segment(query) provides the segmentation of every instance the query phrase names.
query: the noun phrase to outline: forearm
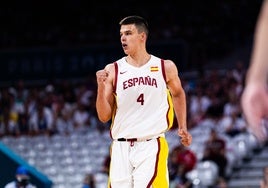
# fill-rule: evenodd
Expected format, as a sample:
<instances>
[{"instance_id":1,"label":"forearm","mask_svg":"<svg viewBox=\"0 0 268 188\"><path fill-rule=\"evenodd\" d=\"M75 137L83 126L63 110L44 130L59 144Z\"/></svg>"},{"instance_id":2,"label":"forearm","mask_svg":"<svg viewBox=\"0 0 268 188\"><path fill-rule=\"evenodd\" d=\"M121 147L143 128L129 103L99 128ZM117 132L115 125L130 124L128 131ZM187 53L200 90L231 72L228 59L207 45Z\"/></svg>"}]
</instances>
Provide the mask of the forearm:
<instances>
[{"instance_id":1,"label":"forearm","mask_svg":"<svg viewBox=\"0 0 268 188\"><path fill-rule=\"evenodd\" d=\"M179 129L182 129L187 130L187 114L186 103L186 99L185 92L183 91L178 95L173 97L173 101L175 114L177 119Z\"/></svg>"},{"instance_id":2,"label":"forearm","mask_svg":"<svg viewBox=\"0 0 268 188\"><path fill-rule=\"evenodd\" d=\"M107 101L107 97L105 95L105 91L104 93L103 89L98 89L96 101L96 108L98 117L100 121L105 122L109 121L111 119L112 111L112 107L108 100Z\"/></svg>"},{"instance_id":3,"label":"forearm","mask_svg":"<svg viewBox=\"0 0 268 188\"><path fill-rule=\"evenodd\" d=\"M264 1L263 3L264 3L260 13L259 18L258 20L254 38L254 48L250 65L247 76L247 83L256 83L265 84L267 83L268 67L268 55L267 51L268 47L268 1Z\"/></svg>"}]
</instances>

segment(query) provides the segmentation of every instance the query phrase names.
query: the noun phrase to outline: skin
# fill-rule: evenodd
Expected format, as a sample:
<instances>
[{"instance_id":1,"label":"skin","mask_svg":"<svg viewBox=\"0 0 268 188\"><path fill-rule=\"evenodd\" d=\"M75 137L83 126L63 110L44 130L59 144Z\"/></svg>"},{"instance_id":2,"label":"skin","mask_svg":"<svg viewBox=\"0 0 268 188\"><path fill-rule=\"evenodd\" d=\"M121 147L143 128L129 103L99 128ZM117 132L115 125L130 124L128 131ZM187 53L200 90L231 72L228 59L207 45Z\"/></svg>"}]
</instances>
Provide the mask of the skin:
<instances>
[{"instance_id":1,"label":"skin","mask_svg":"<svg viewBox=\"0 0 268 188\"><path fill-rule=\"evenodd\" d=\"M165 68L167 81L167 85L171 93L174 105L174 109L177 119L179 127L178 134L181 138L181 143L186 146L190 145L192 141L192 137L187 130L186 119L186 98L185 93L182 87L177 68L173 61L169 60L165 60ZM129 24L127 25L121 25L120 32L120 38L123 50L126 55L126 61L133 66L140 67L148 62L151 56L146 49L146 44L147 36L145 32L139 32L134 24ZM114 64L107 64L104 69L96 72L97 84L98 84L96 104L97 113L100 121L105 122L109 121L111 119L113 110L115 105L115 99L113 95L113 88L115 72Z\"/></svg>"},{"instance_id":2,"label":"skin","mask_svg":"<svg viewBox=\"0 0 268 188\"><path fill-rule=\"evenodd\" d=\"M267 166L263 168L263 177L260 183L260 188L268 188L268 166Z\"/></svg>"},{"instance_id":3,"label":"skin","mask_svg":"<svg viewBox=\"0 0 268 188\"><path fill-rule=\"evenodd\" d=\"M254 44L252 54L251 62L248 71L246 79L245 87L242 95L241 102L242 108L246 119L248 123L249 127L258 140L263 141L267 140L267 133L265 133L263 125L264 123L268 124L268 94L267 90L268 68L268 0L264 1L261 9L256 27Z\"/></svg>"}]
</instances>

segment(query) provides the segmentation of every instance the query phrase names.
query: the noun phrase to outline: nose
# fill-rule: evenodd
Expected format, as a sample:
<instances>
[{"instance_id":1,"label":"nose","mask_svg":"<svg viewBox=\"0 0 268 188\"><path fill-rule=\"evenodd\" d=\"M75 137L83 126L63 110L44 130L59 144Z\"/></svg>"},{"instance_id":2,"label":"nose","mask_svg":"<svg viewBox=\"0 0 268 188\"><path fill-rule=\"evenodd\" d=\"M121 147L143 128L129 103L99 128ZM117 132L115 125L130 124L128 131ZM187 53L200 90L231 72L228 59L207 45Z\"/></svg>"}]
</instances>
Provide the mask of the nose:
<instances>
[{"instance_id":1,"label":"nose","mask_svg":"<svg viewBox=\"0 0 268 188\"><path fill-rule=\"evenodd\" d=\"M121 39L120 37L121 41L125 41L125 36L123 35L121 35Z\"/></svg>"}]
</instances>

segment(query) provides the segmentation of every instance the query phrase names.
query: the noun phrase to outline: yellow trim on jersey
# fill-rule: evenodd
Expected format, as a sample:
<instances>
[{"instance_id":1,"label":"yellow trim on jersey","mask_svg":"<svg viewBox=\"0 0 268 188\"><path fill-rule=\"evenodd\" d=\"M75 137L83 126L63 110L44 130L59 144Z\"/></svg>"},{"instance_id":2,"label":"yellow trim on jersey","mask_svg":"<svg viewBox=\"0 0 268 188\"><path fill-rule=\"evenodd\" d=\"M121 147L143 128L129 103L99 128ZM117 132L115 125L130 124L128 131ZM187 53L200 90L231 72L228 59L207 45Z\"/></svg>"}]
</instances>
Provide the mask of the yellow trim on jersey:
<instances>
[{"instance_id":1,"label":"yellow trim on jersey","mask_svg":"<svg viewBox=\"0 0 268 188\"><path fill-rule=\"evenodd\" d=\"M108 175L107 188L111 188L111 180L109 174ZM113 143L111 143L109 151L110 156L112 156L112 147ZM110 169L112 164L110 162L109 167L109 171L110 173Z\"/></svg>"},{"instance_id":2,"label":"yellow trim on jersey","mask_svg":"<svg viewBox=\"0 0 268 188\"><path fill-rule=\"evenodd\" d=\"M169 150L168 144L165 138L164 137L160 137L159 140L159 144L160 146L159 150L160 152L158 158L159 156L156 166L157 164L157 174L152 184L152 187L155 188L168 188L169 186L169 181L167 165L167 161Z\"/></svg>"},{"instance_id":3,"label":"yellow trim on jersey","mask_svg":"<svg viewBox=\"0 0 268 188\"><path fill-rule=\"evenodd\" d=\"M167 88L167 98L169 106L168 112L167 113L168 129L170 129L173 125L174 115L174 111L173 106L172 97L169 90Z\"/></svg>"},{"instance_id":4,"label":"yellow trim on jersey","mask_svg":"<svg viewBox=\"0 0 268 188\"><path fill-rule=\"evenodd\" d=\"M118 100L117 96L115 93L113 94L115 99L115 104L113 108L113 110L111 122L110 130L111 130L114 124L114 120L116 113Z\"/></svg>"}]
</instances>

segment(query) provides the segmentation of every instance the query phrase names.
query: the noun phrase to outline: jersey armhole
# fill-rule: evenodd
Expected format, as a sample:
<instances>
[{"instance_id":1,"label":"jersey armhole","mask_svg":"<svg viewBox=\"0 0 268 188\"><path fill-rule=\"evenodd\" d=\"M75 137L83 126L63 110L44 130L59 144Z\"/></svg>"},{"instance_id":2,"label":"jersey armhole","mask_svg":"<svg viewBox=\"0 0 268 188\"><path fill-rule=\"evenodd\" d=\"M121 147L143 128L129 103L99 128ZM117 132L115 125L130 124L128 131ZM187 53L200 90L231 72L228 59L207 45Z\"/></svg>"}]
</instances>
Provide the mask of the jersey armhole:
<instances>
[{"instance_id":1,"label":"jersey armhole","mask_svg":"<svg viewBox=\"0 0 268 188\"><path fill-rule=\"evenodd\" d=\"M117 88L115 87L117 87L118 73L118 66L117 62L114 62L115 70L115 77L114 75L115 80L114 78L114 83L113 88L115 94Z\"/></svg>"},{"instance_id":2,"label":"jersey armhole","mask_svg":"<svg viewBox=\"0 0 268 188\"><path fill-rule=\"evenodd\" d=\"M165 70L164 61L165 60L161 59L161 68L163 77L166 83L166 75Z\"/></svg>"}]
</instances>

